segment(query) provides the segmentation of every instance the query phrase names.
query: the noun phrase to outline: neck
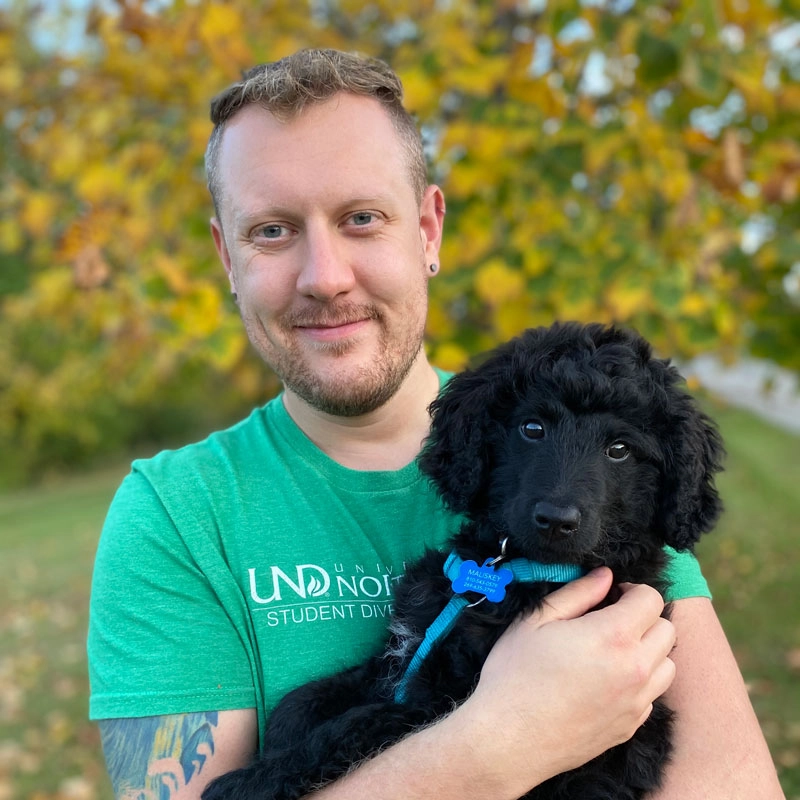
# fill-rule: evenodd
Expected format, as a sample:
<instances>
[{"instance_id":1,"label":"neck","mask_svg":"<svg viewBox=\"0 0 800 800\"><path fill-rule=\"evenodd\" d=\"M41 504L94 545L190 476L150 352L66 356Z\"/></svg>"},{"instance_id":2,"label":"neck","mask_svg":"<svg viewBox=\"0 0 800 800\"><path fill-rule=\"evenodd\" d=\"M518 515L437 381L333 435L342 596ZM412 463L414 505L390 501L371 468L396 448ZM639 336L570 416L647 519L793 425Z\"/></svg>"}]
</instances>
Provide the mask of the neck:
<instances>
[{"instance_id":1,"label":"neck","mask_svg":"<svg viewBox=\"0 0 800 800\"><path fill-rule=\"evenodd\" d=\"M430 426L428 407L439 392L439 378L421 351L403 383L394 396L382 406L368 413L355 417L338 417L313 407L289 389L285 390L283 400L286 410L298 426L323 452L343 466L356 470L367 471L398 470L416 459Z\"/></svg>"}]
</instances>

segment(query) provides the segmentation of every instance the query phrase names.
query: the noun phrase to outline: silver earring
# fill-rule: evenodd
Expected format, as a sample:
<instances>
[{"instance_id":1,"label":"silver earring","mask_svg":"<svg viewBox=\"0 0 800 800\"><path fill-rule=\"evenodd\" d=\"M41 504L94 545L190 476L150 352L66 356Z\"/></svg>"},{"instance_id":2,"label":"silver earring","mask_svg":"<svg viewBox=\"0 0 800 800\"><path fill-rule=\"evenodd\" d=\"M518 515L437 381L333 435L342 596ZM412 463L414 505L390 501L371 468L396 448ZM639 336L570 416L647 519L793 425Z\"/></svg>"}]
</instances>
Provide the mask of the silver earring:
<instances>
[{"instance_id":1,"label":"silver earring","mask_svg":"<svg viewBox=\"0 0 800 800\"><path fill-rule=\"evenodd\" d=\"M438 265L435 263L433 263L429 265L429 270L432 275L436 274L438 270Z\"/></svg>"}]
</instances>

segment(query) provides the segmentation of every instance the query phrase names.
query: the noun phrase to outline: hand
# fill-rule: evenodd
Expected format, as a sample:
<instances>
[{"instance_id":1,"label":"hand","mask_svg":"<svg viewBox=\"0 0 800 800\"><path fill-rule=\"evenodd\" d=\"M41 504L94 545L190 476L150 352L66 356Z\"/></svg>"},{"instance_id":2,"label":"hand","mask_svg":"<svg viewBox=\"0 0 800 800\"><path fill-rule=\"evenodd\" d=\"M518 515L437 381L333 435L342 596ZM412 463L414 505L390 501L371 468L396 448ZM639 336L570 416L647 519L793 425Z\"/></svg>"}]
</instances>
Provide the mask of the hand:
<instances>
[{"instance_id":1,"label":"hand","mask_svg":"<svg viewBox=\"0 0 800 800\"><path fill-rule=\"evenodd\" d=\"M670 686L676 671L669 655L676 641L673 625L661 616L664 604L660 594L649 586L624 584L616 604L589 612L605 598L612 583L611 571L604 567L551 593L543 609L513 624L495 645L486 662L475 692L458 712L462 724L475 726L475 750L486 770L504 784L497 796L517 797L552 775L580 766L611 747L629 739L650 714L653 701Z\"/></svg>"}]
</instances>

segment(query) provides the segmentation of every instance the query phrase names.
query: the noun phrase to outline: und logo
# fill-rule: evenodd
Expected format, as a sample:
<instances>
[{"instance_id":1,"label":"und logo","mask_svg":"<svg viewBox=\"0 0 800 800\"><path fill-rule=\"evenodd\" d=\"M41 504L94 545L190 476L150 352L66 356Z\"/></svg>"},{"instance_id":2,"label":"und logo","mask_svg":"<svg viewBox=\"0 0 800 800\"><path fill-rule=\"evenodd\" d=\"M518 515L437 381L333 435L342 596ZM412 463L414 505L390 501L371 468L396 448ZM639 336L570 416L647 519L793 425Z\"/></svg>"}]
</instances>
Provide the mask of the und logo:
<instances>
[{"instance_id":1,"label":"und logo","mask_svg":"<svg viewBox=\"0 0 800 800\"><path fill-rule=\"evenodd\" d=\"M378 567L378 575L366 575L362 566L355 567L354 574L344 575L342 565L336 565L334 578L324 567L313 564L295 565L294 575L276 566L271 566L266 570L248 569L250 597L254 603L263 606L293 601L297 599L306 600L333 595L333 599L342 601L361 600L389 602L393 596L392 585L400 576L393 576L393 567Z\"/></svg>"},{"instance_id":2,"label":"und logo","mask_svg":"<svg viewBox=\"0 0 800 800\"><path fill-rule=\"evenodd\" d=\"M270 567L270 579L272 592L270 596L265 598L259 595L255 568L248 568L250 591L250 595L253 601L259 604L266 604L283 601L282 588L288 588L298 597L303 599L319 597L324 595L330 590L331 578L327 571L316 565L310 564L296 565L296 576L294 580L282 570L275 566Z\"/></svg>"}]
</instances>

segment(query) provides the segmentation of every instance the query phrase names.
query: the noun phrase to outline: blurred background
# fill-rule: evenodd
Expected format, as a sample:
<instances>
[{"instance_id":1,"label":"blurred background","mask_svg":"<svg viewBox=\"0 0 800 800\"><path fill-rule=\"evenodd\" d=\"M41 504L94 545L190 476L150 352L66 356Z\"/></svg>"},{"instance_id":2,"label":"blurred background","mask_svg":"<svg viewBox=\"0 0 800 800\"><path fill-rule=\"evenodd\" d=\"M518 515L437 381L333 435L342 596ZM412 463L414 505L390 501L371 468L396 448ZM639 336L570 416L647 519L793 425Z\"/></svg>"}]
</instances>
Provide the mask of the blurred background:
<instances>
[{"instance_id":1,"label":"blurred background","mask_svg":"<svg viewBox=\"0 0 800 800\"><path fill-rule=\"evenodd\" d=\"M250 352L207 231L211 208L202 171L210 98L249 67L311 45L355 50L385 58L404 79L407 104L422 124L432 179L443 187L449 205L440 274L433 283L428 345L434 363L452 369L524 328L561 319L616 321L638 328L664 357L675 357L721 427L730 455L720 485L728 510L719 528L700 548L700 557L789 798L800 798L800 606L797 534L800 509L800 422L791 396L778 425L735 407L746 393L760 409L800 370L800 12L795 0L580 0L232 0L0 2L0 672L0 800L106 800L111 797L94 725L88 724L84 645L91 566L103 514L132 456L188 441L243 415L276 392L275 380ZM727 395L703 387L732 374L740 380ZM755 356L759 370L739 370Z\"/></svg>"}]
</instances>

